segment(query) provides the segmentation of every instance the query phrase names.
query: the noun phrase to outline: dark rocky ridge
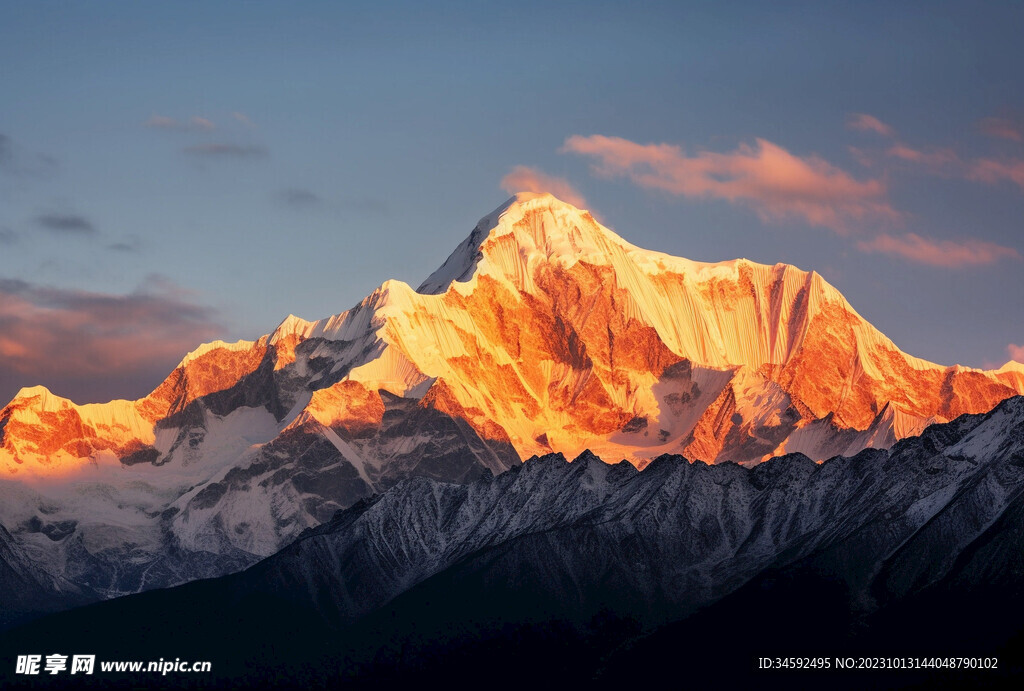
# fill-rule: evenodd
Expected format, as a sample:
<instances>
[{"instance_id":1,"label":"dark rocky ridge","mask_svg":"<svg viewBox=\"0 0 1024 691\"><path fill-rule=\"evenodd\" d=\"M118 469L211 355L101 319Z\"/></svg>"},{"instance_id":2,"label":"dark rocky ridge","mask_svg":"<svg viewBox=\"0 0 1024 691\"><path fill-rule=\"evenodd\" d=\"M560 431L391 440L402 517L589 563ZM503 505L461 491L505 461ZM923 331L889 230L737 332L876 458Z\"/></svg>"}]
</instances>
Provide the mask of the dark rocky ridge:
<instances>
[{"instance_id":1,"label":"dark rocky ridge","mask_svg":"<svg viewBox=\"0 0 1024 691\"><path fill-rule=\"evenodd\" d=\"M589 453L570 464L557 454L535 459L495 477L460 486L418 477L404 481L303 533L292 545L240 574L102 603L48 618L12 633L2 646L83 642L118 659L151 657L157 649L196 659L216 658L218 684L342 683L399 686L426 679L459 687L590 681L614 687L672 672L679 681L808 684L818 682L849 688L941 682L1019 683L1024 604L1024 398L1017 397L984 415L963 416L892 447L816 464L795 453L749 469L733 464L710 466L664 455L641 472L627 464L607 465ZM752 668L756 655L999 655L999 672L949 675L927 670L906 674L765 677Z\"/></svg>"}]
</instances>

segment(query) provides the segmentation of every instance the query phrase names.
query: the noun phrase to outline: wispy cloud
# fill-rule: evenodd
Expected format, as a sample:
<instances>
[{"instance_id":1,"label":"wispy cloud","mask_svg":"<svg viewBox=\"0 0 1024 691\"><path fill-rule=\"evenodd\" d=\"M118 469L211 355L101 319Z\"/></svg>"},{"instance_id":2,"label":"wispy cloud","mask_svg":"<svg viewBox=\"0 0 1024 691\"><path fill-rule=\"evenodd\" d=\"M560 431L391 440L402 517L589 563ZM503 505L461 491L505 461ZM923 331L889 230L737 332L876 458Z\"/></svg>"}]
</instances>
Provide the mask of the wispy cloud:
<instances>
[{"instance_id":1,"label":"wispy cloud","mask_svg":"<svg viewBox=\"0 0 1024 691\"><path fill-rule=\"evenodd\" d=\"M227 143L209 143L185 147L182 151L189 155L210 158L255 158L267 156L268 152L265 147L254 145L242 145Z\"/></svg>"},{"instance_id":2,"label":"wispy cloud","mask_svg":"<svg viewBox=\"0 0 1024 691\"><path fill-rule=\"evenodd\" d=\"M949 148L931 148L927 150L915 149L900 142L886 149L887 156L916 166L933 175L946 176L958 176L962 174L963 164L957 153Z\"/></svg>"},{"instance_id":3,"label":"wispy cloud","mask_svg":"<svg viewBox=\"0 0 1024 691\"><path fill-rule=\"evenodd\" d=\"M535 168L520 165L515 167L501 179L500 185L503 190L510 194L515 194L519 192L549 193L562 200L579 208L587 208L587 202L583 195L577 191L573 185L563 178L546 174Z\"/></svg>"},{"instance_id":4,"label":"wispy cloud","mask_svg":"<svg viewBox=\"0 0 1024 691\"><path fill-rule=\"evenodd\" d=\"M211 131L216 128L214 123L210 120L206 118L198 116L193 116L186 120L179 120L172 117L154 114L142 124L148 128L182 132L197 131Z\"/></svg>"},{"instance_id":5,"label":"wispy cloud","mask_svg":"<svg viewBox=\"0 0 1024 691\"><path fill-rule=\"evenodd\" d=\"M1005 160L989 159L977 159L970 165L967 175L971 180L991 184L995 184L1007 181L1014 183L1024 191L1024 159L1009 159Z\"/></svg>"},{"instance_id":6,"label":"wispy cloud","mask_svg":"<svg viewBox=\"0 0 1024 691\"><path fill-rule=\"evenodd\" d=\"M764 139L756 139L756 146L742 145L731 153L699 152L690 157L678 146L667 144L639 144L622 138L597 135L586 137L577 135L568 138L560 151L588 156L597 160L593 167L595 173L606 177L625 176L639 186L690 198L720 199L750 207L765 221L800 219L811 225L827 227L842 233L848 232L852 222L899 220L900 214L887 203L885 185L879 179L859 180L817 156L799 157Z\"/></svg>"},{"instance_id":7,"label":"wispy cloud","mask_svg":"<svg viewBox=\"0 0 1024 691\"><path fill-rule=\"evenodd\" d=\"M18 146L10 136L0 133L0 172L22 178L46 179L51 177L57 172L58 166L57 159L50 155L26 151L24 147Z\"/></svg>"},{"instance_id":8,"label":"wispy cloud","mask_svg":"<svg viewBox=\"0 0 1024 691\"><path fill-rule=\"evenodd\" d=\"M1009 344L1007 347L1007 352L1012 360L1024 364L1024 345Z\"/></svg>"},{"instance_id":9,"label":"wispy cloud","mask_svg":"<svg viewBox=\"0 0 1024 691\"><path fill-rule=\"evenodd\" d=\"M245 114L237 111L232 113L232 116L236 121L249 128L255 129L257 125Z\"/></svg>"},{"instance_id":10,"label":"wispy cloud","mask_svg":"<svg viewBox=\"0 0 1024 691\"><path fill-rule=\"evenodd\" d=\"M981 120L978 125L981 132L990 136L1009 140L1017 142L1024 142L1024 124L1006 117L989 117Z\"/></svg>"},{"instance_id":11,"label":"wispy cloud","mask_svg":"<svg viewBox=\"0 0 1024 691\"><path fill-rule=\"evenodd\" d=\"M106 245L106 249L117 252L130 253L136 253L140 251L142 246L141 240L135 236L130 236L118 241L113 242Z\"/></svg>"},{"instance_id":12,"label":"wispy cloud","mask_svg":"<svg viewBox=\"0 0 1024 691\"><path fill-rule=\"evenodd\" d=\"M909 233L898 236L883 234L868 241L858 242L858 248L863 251L897 256L921 264L950 268L960 268L993 264L1004 259L1021 260L1021 255L1017 250L990 242L974 239L954 240L932 240L913 233Z\"/></svg>"},{"instance_id":13,"label":"wispy cloud","mask_svg":"<svg viewBox=\"0 0 1024 691\"><path fill-rule=\"evenodd\" d=\"M848 129L866 132L873 132L880 135L888 137L893 136L894 132L892 127L884 123L877 118L868 114L860 113L853 113L847 119L846 125Z\"/></svg>"},{"instance_id":14,"label":"wispy cloud","mask_svg":"<svg viewBox=\"0 0 1024 691\"><path fill-rule=\"evenodd\" d=\"M1 406L22 386L42 383L59 393L88 400L100 400L121 395L140 395L160 381L189 349L224 332L212 309L195 303L191 296L163 277L152 276L130 294L121 295L61 289L18 280L0 279L0 390Z\"/></svg>"},{"instance_id":15,"label":"wispy cloud","mask_svg":"<svg viewBox=\"0 0 1024 691\"><path fill-rule=\"evenodd\" d=\"M66 235L91 236L95 235L97 231L93 223L84 216L77 214L47 213L35 216L35 223L40 227L50 232Z\"/></svg>"},{"instance_id":16,"label":"wispy cloud","mask_svg":"<svg viewBox=\"0 0 1024 691\"><path fill-rule=\"evenodd\" d=\"M861 165L867 168L873 167L875 163L874 159L869 153L858 147L850 146L849 145L848 150L854 160Z\"/></svg>"},{"instance_id":17,"label":"wispy cloud","mask_svg":"<svg viewBox=\"0 0 1024 691\"><path fill-rule=\"evenodd\" d=\"M299 188L289 188L277 193L276 198L285 204L295 208L306 208L317 205L322 201L320 197L310 190Z\"/></svg>"}]
</instances>

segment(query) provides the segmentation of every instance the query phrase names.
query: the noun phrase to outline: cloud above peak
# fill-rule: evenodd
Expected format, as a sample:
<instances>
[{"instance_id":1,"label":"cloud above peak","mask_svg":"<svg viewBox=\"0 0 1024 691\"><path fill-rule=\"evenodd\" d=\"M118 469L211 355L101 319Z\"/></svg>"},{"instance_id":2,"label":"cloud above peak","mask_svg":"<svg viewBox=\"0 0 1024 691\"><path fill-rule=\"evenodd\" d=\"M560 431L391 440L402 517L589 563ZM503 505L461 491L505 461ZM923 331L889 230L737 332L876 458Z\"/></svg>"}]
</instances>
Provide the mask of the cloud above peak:
<instances>
[{"instance_id":1,"label":"cloud above peak","mask_svg":"<svg viewBox=\"0 0 1024 691\"><path fill-rule=\"evenodd\" d=\"M0 279L0 399L3 406L21 386L41 384L81 402L147 394L187 351L223 332L213 310L194 302L191 295L163 277L153 275L128 294L121 295L57 288L15 279Z\"/></svg>"},{"instance_id":2,"label":"cloud above peak","mask_svg":"<svg viewBox=\"0 0 1024 691\"><path fill-rule=\"evenodd\" d=\"M962 268L994 264L1003 259L1021 260L1021 255L1016 249L977 239L953 240L932 240L913 233L898 236L883 234L876 237L871 240L859 242L857 248L866 252L887 254L904 258L913 262L937 267L952 268Z\"/></svg>"},{"instance_id":3,"label":"cloud above peak","mask_svg":"<svg viewBox=\"0 0 1024 691\"><path fill-rule=\"evenodd\" d=\"M894 129L877 118L871 115L862 113L853 113L847 119L846 125L848 129L865 132L872 132L881 136L890 137L894 135Z\"/></svg>"},{"instance_id":4,"label":"cloud above peak","mask_svg":"<svg viewBox=\"0 0 1024 691\"><path fill-rule=\"evenodd\" d=\"M719 199L749 207L764 221L802 220L810 225L830 228L844 234L856 223L898 220L901 215L887 203L885 184L879 179L859 180L817 156L800 157L767 140L757 138L754 147L743 143L734 151L726 153L702 151L690 156L679 146L667 144L639 144L619 137L573 135L566 140L560 151L594 158L593 171L603 177L626 177L638 186L688 198Z\"/></svg>"},{"instance_id":5,"label":"cloud above peak","mask_svg":"<svg viewBox=\"0 0 1024 691\"><path fill-rule=\"evenodd\" d=\"M563 178L549 175L535 168L520 165L515 167L501 179L500 185L503 190L510 194L515 194L520 192L549 193L565 202L582 209L587 208L588 204L583 195L575 189L573 185Z\"/></svg>"}]
</instances>

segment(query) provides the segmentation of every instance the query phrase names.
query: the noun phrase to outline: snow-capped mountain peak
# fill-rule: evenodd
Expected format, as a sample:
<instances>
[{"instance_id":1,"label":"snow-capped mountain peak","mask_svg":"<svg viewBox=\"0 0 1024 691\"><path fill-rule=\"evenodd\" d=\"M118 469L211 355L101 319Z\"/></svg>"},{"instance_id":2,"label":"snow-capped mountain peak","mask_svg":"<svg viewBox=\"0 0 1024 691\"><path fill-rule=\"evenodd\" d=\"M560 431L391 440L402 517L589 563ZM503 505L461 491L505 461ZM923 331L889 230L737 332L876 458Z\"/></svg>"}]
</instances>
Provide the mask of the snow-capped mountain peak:
<instances>
[{"instance_id":1,"label":"snow-capped mountain peak","mask_svg":"<svg viewBox=\"0 0 1024 691\"><path fill-rule=\"evenodd\" d=\"M334 512L410 476L462 483L512 468L523 459L555 453L575 459L585 448L612 462L623 458L641 468L663 454L754 465L779 454L799 452L814 460L892 444L930 424L985 411L1024 389L1024 368L1012 365L993 372L937 365L906 355L856 311L821 275L784 264L765 265L742 259L708 264L635 247L582 210L547 195L518 195L481 220L445 263L417 291L401 281L387 281L352 308L316 322L289 315L270 333L252 342L205 344L190 353L148 397L80 406L38 387L23 390L0 414L0 522L59 573L76 568L115 592L170 583L251 563ZM205 555L186 567L165 560L168 542L186 554Z\"/></svg>"}]
</instances>

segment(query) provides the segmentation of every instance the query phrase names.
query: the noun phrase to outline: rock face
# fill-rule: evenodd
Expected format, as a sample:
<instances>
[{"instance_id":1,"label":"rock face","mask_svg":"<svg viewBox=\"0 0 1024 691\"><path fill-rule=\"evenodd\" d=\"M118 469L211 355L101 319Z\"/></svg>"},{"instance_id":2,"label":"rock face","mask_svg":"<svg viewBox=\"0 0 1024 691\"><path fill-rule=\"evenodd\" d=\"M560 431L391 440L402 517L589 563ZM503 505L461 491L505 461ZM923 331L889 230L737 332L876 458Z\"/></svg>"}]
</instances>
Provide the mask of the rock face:
<instances>
[{"instance_id":1,"label":"rock face","mask_svg":"<svg viewBox=\"0 0 1024 691\"><path fill-rule=\"evenodd\" d=\"M644 654L645 666L638 669L633 651L619 659L625 677L650 668L678 673L680 655L698 664L693 674L712 681L730 669L699 669L700 656L734 649L731 665L747 669L754 653L851 654L858 630L866 634L869 655L879 655L881 641L895 642L894 654L907 655L923 644L925 653L975 654L965 643L990 640L993 630L1020 634L1024 597L1021 555L1024 551L1024 397L1014 397L985 415L966 415L899 442L891 450L875 449L817 464L797 453L754 466L693 464L678 456L662 456L640 471L625 461L611 466L588 452L568 464L558 453L530 460L496 477L461 485L413 477L336 515L273 556L240 573L163 592L132 596L72 613L37 630L43 638L57 629L105 640L108 627L118 651L135 641L144 650L189 640L200 649L222 635L223 622L237 622L235 646L221 649L242 674L249 664L286 667L285 678L314 659L330 674L400 669L414 676L433 663L438 678L471 678L495 667L464 648L494 642L500 660L525 647L524 670L507 669L508 676L534 672L549 647L563 675L594 674L586 649L598 645L611 652L646 630L662 635L670 623L697 617L662 655ZM964 606L974 597L998 603L1000 612ZM278 640L269 663L254 644ZM910 615L892 615L914 602L926 603ZM733 617L728 627L714 626L719 612ZM580 635L592 637L577 650L569 647ZM773 585L793 578L798 585L787 590Z\"/></svg>"},{"instance_id":2,"label":"rock face","mask_svg":"<svg viewBox=\"0 0 1024 691\"><path fill-rule=\"evenodd\" d=\"M25 618L44 612L54 611L98 599L96 595L87 588L79 587L63 578L53 575L38 567L4 527L0 525L0 629L13 625ZM56 540L62 536L57 531L73 529L73 526L49 526Z\"/></svg>"},{"instance_id":3,"label":"rock face","mask_svg":"<svg viewBox=\"0 0 1024 691\"><path fill-rule=\"evenodd\" d=\"M663 455L640 472L626 462L611 466L587 451L569 464L559 453L532 459L501 475L465 485L413 478L342 513L231 582L238 600L253 592L283 594L301 604L312 603L332 621L353 621L442 572L454 570L489 583L504 583L541 600L537 611L591 614L618 602L624 612L648 621L687 614L725 596L760 572L811 558L848 586L852 601L869 610L878 599L897 599L955 574L968 583L1020 585L1022 536L1014 518L1024 507L1024 397L1015 397L985 415L965 416L900 442L890 450L868 449L851 458L837 457L819 465L799 453L780 457L750 469L734 464L708 465Z\"/></svg>"},{"instance_id":4,"label":"rock face","mask_svg":"<svg viewBox=\"0 0 1024 691\"><path fill-rule=\"evenodd\" d=\"M559 452L570 458L587 448L611 462L624 458L640 469L662 454L754 464L776 455L801 452L813 460L888 446L930 424L986 410L1024 389L1024 367L1012 365L990 372L935 365L905 354L868 323L821 276L784 265L766 266L743 260L708 265L633 247L582 211L546 195L519 195L487 217L419 289L390 280L349 311L313 323L290 316L272 333L252 342L206 344L190 354L152 394L140 400L78 406L39 387L23 390L0 414L0 522L41 568L108 596L215 575L253 564L343 508L412 476L465 484L517 466L523 458Z\"/></svg>"}]
</instances>

